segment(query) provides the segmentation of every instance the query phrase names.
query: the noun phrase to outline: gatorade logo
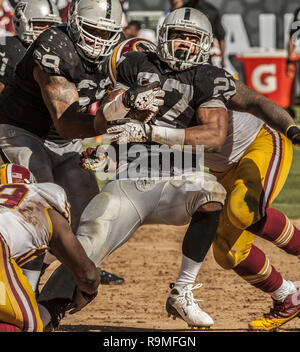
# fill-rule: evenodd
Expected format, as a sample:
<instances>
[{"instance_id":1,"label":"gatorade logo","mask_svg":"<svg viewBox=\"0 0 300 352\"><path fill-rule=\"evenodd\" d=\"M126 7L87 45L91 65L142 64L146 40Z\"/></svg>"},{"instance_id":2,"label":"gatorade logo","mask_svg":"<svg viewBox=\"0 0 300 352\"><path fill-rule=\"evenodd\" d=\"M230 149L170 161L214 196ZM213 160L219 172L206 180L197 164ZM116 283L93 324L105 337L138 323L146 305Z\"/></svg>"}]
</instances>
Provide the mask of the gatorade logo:
<instances>
[{"instance_id":1,"label":"gatorade logo","mask_svg":"<svg viewBox=\"0 0 300 352\"><path fill-rule=\"evenodd\" d=\"M251 79L254 89L262 93L271 93L277 90L276 64L264 64L256 67L253 71L251 77Z\"/></svg>"}]
</instances>

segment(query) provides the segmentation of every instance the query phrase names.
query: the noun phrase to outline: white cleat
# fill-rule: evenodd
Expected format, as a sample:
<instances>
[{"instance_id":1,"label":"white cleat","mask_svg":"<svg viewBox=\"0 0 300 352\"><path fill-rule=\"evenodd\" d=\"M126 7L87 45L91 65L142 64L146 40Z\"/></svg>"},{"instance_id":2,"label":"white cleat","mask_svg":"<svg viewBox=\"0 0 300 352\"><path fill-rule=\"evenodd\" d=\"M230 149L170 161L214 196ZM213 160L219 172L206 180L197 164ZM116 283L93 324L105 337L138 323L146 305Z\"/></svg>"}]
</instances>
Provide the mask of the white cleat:
<instances>
[{"instance_id":1,"label":"white cleat","mask_svg":"<svg viewBox=\"0 0 300 352\"><path fill-rule=\"evenodd\" d=\"M174 286L174 284L170 284L171 291L167 300L166 305L166 309L169 316L173 315L173 319L177 317L187 322L189 327L208 328L214 324L213 320L208 314L201 310L197 302L202 300L194 298L192 290L199 289L202 285L201 283L194 286L194 288L191 284L184 286Z\"/></svg>"}]
</instances>

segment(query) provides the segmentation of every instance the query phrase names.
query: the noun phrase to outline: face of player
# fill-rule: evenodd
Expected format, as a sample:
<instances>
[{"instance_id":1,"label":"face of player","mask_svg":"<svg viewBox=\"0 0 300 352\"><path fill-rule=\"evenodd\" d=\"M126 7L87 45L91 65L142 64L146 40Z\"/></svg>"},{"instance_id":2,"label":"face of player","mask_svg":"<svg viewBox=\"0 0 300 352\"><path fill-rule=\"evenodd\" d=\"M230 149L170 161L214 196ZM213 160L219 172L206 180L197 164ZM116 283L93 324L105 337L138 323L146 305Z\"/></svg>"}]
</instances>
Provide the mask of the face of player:
<instances>
[{"instance_id":1,"label":"face of player","mask_svg":"<svg viewBox=\"0 0 300 352\"><path fill-rule=\"evenodd\" d=\"M44 31L53 25L55 25L51 22L41 22L35 21L31 23L33 24L32 25L33 31L36 37L37 37Z\"/></svg>"},{"instance_id":2,"label":"face of player","mask_svg":"<svg viewBox=\"0 0 300 352\"><path fill-rule=\"evenodd\" d=\"M102 30L97 28L91 27L87 25L83 25L82 27L84 31L85 35L85 43L91 47L97 49L97 50L101 50L102 46L101 39L105 40L109 40L110 38L110 34L112 34L108 31ZM94 40L97 39L97 41Z\"/></svg>"},{"instance_id":3,"label":"face of player","mask_svg":"<svg viewBox=\"0 0 300 352\"><path fill-rule=\"evenodd\" d=\"M171 46L174 46L169 48L170 52L174 51L175 55L178 59L186 59L184 58L188 56L188 53L191 60L199 53L200 49L199 47L200 43L200 38L197 34L177 30L173 30L170 32L169 39L172 41L168 44Z\"/></svg>"}]
</instances>

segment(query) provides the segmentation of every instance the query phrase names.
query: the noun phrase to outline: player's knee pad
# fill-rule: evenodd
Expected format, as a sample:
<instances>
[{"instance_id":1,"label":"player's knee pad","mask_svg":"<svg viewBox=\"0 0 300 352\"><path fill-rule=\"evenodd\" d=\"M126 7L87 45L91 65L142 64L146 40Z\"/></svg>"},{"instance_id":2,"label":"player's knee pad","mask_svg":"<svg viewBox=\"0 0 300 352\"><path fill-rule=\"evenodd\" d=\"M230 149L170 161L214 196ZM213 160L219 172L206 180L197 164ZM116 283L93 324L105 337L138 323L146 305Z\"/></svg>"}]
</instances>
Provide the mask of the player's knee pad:
<instances>
[{"instance_id":1,"label":"player's knee pad","mask_svg":"<svg viewBox=\"0 0 300 352\"><path fill-rule=\"evenodd\" d=\"M194 196L192 200L188 205L188 210L190 214L194 214L197 211L201 211L204 204L211 203L219 203L223 206L225 202L226 196L226 191L224 187L219 183L214 175L206 173L202 173L197 176L193 176L185 181L185 190L189 192L193 192Z\"/></svg>"},{"instance_id":2,"label":"player's knee pad","mask_svg":"<svg viewBox=\"0 0 300 352\"><path fill-rule=\"evenodd\" d=\"M226 207L227 216L230 221L235 227L239 229L244 230L260 219L259 204L259 195L260 193L251 188L246 186L242 181L234 188L228 197L228 201Z\"/></svg>"}]
</instances>

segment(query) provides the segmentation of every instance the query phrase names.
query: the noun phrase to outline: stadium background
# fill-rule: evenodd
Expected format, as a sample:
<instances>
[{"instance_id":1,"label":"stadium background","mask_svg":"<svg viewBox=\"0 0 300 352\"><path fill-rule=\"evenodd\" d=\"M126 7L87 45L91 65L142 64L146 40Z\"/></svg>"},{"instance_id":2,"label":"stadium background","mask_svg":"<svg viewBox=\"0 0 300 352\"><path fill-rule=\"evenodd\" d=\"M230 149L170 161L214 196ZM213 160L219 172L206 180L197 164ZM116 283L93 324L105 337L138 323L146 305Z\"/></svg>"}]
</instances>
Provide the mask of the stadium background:
<instances>
[{"instance_id":1,"label":"stadium background","mask_svg":"<svg viewBox=\"0 0 300 352\"><path fill-rule=\"evenodd\" d=\"M169 290L169 283L176 280L181 258L181 243L186 227L178 227L153 225L141 227L132 239L114 253L103 263L102 268L117 273L125 278L125 284L120 286L103 286L99 291L99 295L93 303L77 314L72 316L67 315L61 324L60 331L100 331L104 332L115 331L181 331L187 328L185 323L179 320L168 319L164 306ZM234 56L246 51L250 48L286 49L288 30L295 8L300 5L298 1L292 0L208 0L220 10L227 35L226 40L228 64L231 71L236 71L243 80L243 71L240 63L235 61ZM199 305L215 319L214 331L245 331L249 321L260 316L269 309L272 299L251 287L231 271L223 271L215 262L210 250L197 279L205 285L194 295L204 300ZM300 166L300 152L295 149L294 162L285 187L274 203L274 207L281 209L292 218L294 223L300 226L300 189L299 184ZM157 19L168 6L168 0L129 0L128 19L140 19L144 27L155 30ZM260 239L256 239L255 243L270 257L272 263L288 279L295 281L300 280L297 274L299 266L298 260L284 253L274 246ZM300 319L295 319L285 325L280 331L300 331ZM56 261L47 270L41 281L41 287L57 265ZM300 121L299 106L295 106L296 122ZM61 9L66 5L65 0L59 0L58 4ZM9 3L14 6L14 0Z\"/></svg>"}]
</instances>

